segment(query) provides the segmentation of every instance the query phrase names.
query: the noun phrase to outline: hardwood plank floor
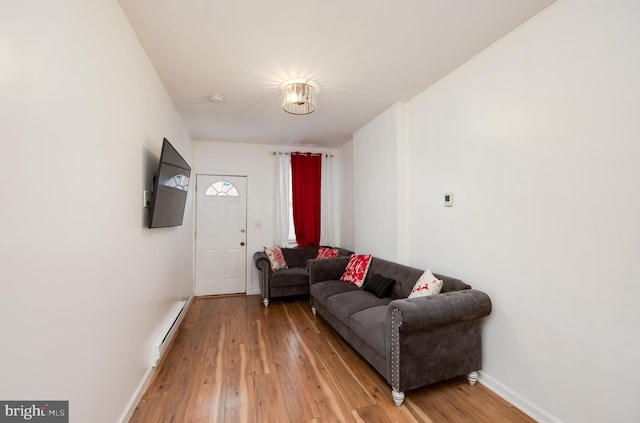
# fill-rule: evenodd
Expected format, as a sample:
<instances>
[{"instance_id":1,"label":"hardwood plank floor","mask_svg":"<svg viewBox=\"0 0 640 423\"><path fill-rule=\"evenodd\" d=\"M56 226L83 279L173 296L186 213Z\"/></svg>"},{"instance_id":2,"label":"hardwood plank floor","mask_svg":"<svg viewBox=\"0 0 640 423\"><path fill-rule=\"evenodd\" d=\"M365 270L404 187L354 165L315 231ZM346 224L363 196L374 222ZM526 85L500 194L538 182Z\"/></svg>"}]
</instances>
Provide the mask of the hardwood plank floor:
<instances>
[{"instance_id":1,"label":"hardwood plank floor","mask_svg":"<svg viewBox=\"0 0 640 423\"><path fill-rule=\"evenodd\" d=\"M463 377L407 392L405 403L397 408L391 400L390 388L382 377L371 367L321 319L312 316L308 298L273 300L268 308L264 308L259 296L200 297L194 300L170 349L159 365L130 422L214 422L227 423L271 422L280 423L317 422L425 422L429 423L452 422L534 422L529 417L479 384L471 388Z\"/></svg>"}]
</instances>

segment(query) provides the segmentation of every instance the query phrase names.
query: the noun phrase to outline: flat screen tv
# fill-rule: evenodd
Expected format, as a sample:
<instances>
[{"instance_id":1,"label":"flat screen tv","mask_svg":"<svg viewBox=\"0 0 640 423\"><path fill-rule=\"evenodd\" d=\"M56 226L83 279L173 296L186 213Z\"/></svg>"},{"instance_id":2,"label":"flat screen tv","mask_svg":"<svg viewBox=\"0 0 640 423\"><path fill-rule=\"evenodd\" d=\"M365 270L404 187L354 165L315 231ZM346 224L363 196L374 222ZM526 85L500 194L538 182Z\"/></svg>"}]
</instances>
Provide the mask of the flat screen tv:
<instances>
[{"instance_id":1,"label":"flat screen tv","mask_svg":"<svg viewBox=\"0 0 640 423\"><path fill-rule=\"evenodd\" d=\"M164 138L162 148L157 174L154 178L150 204L150 212L149 227L153 228L177 226L182 225L188 189L189 184L191 167L188 164L166 138Z\"/></svg>"}]
</instances>

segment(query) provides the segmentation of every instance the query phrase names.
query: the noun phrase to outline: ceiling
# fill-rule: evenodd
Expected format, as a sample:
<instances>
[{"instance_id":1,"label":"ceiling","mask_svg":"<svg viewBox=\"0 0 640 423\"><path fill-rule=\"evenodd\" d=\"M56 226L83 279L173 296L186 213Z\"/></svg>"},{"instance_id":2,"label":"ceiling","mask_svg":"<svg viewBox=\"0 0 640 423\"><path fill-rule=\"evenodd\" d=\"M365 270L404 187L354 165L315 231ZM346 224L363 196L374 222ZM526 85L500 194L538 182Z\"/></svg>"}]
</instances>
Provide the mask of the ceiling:
<instances>
[{"instance_id":1,"label":"ceiling","mask_svg":"<svg viewBox=\"0 0 640 423\"><path fill-rule=\"evenodd\" d=\"M195 140L205 140L337 148L350 140L354 132L396 102L408 100L425 89L550 4L553 0L282 0L119 0L143 46ZM319 85L317 110L310 115L298 116L287 114L281 108L280 86L286 79L309 78ZM219 105L208 100L213 93L224 95L225 101Z\"/></svg>"}]
</instances>

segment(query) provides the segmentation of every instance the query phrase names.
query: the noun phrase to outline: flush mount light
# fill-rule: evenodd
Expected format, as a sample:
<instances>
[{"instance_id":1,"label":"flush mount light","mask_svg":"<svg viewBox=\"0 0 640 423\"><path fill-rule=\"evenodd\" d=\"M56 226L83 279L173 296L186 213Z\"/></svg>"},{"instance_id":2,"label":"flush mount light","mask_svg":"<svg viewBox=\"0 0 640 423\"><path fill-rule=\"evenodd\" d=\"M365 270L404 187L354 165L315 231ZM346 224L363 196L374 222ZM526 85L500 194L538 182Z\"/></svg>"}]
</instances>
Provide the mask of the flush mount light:
<instances>
[{"instance_id":1,"label":"flush mount light","mask_svg":"<svg viewBox=\"0 0 640 423\"><path fill-rule=\"evenodd\" d=\"M316 110L316 98L317 84L311 81L302 79L285 81L281 86L282 92L282 107L285 112L296 115L304 115L312 113Z\"/></svg>"}]
</instances>

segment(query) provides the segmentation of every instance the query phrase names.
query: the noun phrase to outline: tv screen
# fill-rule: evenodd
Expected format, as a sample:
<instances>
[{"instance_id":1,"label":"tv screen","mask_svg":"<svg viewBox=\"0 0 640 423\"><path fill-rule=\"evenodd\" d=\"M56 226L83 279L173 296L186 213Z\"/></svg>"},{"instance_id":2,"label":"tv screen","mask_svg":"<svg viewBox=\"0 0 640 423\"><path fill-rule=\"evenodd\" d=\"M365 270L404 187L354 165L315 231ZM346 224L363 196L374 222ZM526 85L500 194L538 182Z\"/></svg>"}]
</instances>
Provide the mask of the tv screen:
<instances>
[{"instance_id":1,"label":"tv screen","mask_svg":"<svg viewBox=\"0 0 640 423\"><path fill-rule=\"evenodd\" d=\"M182 225L190 176L191 167L188 164L166 138L164 137L158 170L153 182L153 188L151 198L149 227L152 228L176 226Z\"/></svg>"}]
</instances>

